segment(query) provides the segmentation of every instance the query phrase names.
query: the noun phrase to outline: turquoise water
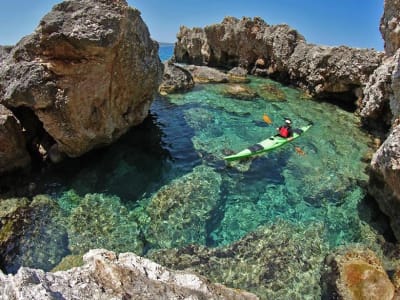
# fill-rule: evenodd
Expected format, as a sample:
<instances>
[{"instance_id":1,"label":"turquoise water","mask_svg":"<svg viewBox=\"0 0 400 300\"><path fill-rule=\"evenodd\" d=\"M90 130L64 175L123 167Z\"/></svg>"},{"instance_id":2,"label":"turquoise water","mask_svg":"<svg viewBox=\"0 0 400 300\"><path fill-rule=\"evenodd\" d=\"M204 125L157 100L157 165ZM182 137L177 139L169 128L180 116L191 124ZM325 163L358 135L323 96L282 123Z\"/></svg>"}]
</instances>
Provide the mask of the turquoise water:
<instances>
[{"instance_id":1,"label":"turquoise water","mask_svg":"<svg viewBox=\"0 0 400 300\"><path fill-rule=\"evenodd\" d=\"M225 96L227 85L199 85L191 92L156 99L145 122L121 138L116 144L74 160L68 160L47 170L39 179L38 188L51 197L47 200L54 204L51 222L41 223L40 232L31 235L32 242L24 244L24 250L8 270L14 270L18 264L50 270L67 254L82 254L92 248L105 248L119 252L133 251L141 256L156 250L196 244L211 247L227 247L262 226L273 226L287 222L278 228L287 239L294 225L296 234L295 248L301 248L303 243L316 243L321 252L318 260L320 264L326 251L351 243L368 243L373 231L360 217L360 207L365 196L366 164L362 159L369 151L370 137L358 129L359 119L354 115L328 103L315 101L306 97L298 90L282 86L267 79L253 78L248 86L263 97L245 100ZM314 121L314 126L300 138L268 154L249 160L227 164L222 158L226 154L241 150L274 134L285 117L290 117L298 128ZM300 234L314 229L318 232L318 240L306 241L307 235ZM264 93L272 87L284 95L285 101L278 100L275 93ZM264 112L275 122L269 126L262 119ZM250 288L245 284L238 284L238 288ZM66 237L57 239L55 233Z\"/></svg>"}]
</instances>

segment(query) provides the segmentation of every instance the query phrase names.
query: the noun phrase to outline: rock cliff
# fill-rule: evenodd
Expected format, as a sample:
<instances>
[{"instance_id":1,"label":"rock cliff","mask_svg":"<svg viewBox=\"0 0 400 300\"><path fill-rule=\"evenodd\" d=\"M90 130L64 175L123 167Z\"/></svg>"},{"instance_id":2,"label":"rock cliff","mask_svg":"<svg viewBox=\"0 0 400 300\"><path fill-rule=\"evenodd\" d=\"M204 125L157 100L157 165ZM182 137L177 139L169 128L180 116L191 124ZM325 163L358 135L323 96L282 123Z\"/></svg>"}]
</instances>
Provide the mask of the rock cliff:
<instances>
[{"instance_id":1,"label":"rock cliff","mask_svg":"<svg viewBox=\"0 0 400 300\"><path fill-rule=\"evenodd\" d=\"M400 240L400 225L399 221L400 211L400 98L400 36L399 32L400 24L400 1L394 0L385 0L384 14L381 20L381 30L385 43L386 58L381 66L375 70L364 90L365 97L362 102L362 106L361 115L365 124L374 129L384 130L386 139L374 155L371 162L369 189L370 193L374 196L383 212L388 215L391 221L392 228L397 239Z\"/></svg>"},{"instance_id":2,"label":"rock cliff","mask_svg":"<svg viewBox=\"0 0 400 300\"><path fill-rule=\"evenodd\" d=\"M213 67L231 68L239 66L247 69L250 73L260 75L267 75L280 81L296 85L304 89L314 96L321 97L333 96L337 98L355 100L361 97L362 88L367 82L370 75L380 64L384 54L368 49L356 49L343 46L337 47L329 47L307 44L303 36L287 25L269 25L259 18L244 18L240 20L232 17L227 17L219 24L198 28L189 29L183 26L178 34L174 52L175 61L189 64L206 65Z\"/></svg>"},{"instance_id":3,"label":"rock cliff","mask_svg":"<svg viewBox=\"0 0 400 300\"><path fill-rule=\"evenodd\" d=\"M147 259L137 256L132 253L124 253L117 255L116 253L104 250L92 250L83 257L85 265L66 271L61 271L53 273L47 273L43 271L26 268L21 268L16 275L5 275L0 272L0 298L20 300L27 299L38 299L42 300L51 299L175 299L253 299L259 299L253 294L236 289L230 289L222 285L210 283L206 278L186 272L169 270Z\"/></svg>"},{"instance_id":4,"label":"rock cliff","mask_svg":"<svg viewBox=\"0 0 400 300\"><path fill-rule=\"evenodd\" d=\"M128 6L125 0L115 0L83 1L71 0L55 5L50 13L43 18L34 33L24 38L13 48L2 47L0 51L0 103L12 111L26 131L29 148L41 149L44 154L50 150L64 153L71 157L79 156L90 150L113 142L134 125L141 123L146 116L162 76L162 65L158 56L158 44L152 40L145 24L141 19L139 11Z\"/></svg>"}]
</instances>

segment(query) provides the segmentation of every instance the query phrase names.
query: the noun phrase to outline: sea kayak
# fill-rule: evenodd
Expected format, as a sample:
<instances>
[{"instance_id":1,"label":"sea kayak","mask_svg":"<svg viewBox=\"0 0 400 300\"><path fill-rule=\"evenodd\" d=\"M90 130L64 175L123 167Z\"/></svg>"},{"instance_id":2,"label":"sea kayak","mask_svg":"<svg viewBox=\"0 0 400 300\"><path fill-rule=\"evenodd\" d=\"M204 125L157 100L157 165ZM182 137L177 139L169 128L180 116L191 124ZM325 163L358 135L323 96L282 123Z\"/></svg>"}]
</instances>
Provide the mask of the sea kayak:
<instances>
[{"instance_id":1,"label":"sea kayak","mask_svg":"<svg viewBox=\"0 0 400 300\"><path fill-rule=\"evenodd\" d=\"M250 157L265 153L269 151L277 148L299 137L313 125L311 124L300 128L294 129L293 137L288 139L289 138L284 138L278 135L272 136L264 140L233 155L225 156L224 159L228 161L232 161Z\"/></svg>"}]
</instances>

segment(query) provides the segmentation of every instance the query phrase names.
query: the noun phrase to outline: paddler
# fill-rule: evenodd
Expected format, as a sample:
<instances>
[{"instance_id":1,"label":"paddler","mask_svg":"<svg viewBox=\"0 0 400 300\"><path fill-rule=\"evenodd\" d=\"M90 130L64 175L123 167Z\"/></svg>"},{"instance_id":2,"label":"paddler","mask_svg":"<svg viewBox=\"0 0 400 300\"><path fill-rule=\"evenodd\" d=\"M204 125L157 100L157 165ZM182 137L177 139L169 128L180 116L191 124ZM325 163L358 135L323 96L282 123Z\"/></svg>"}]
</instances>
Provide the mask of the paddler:
<instances>
[{"instance_id":1,"label":"paddler","mask_svg":"<svg viewBox=\"0 0 400 300\"><path fill-rule=\"evenodd\" d=\"M292 138L293 136L292 122L291 119L287 118L285 118L285 122L284 125L283 125L278 128L277 127L278 133L278 135L284 138Z\"/></svg>"}]
</instances>

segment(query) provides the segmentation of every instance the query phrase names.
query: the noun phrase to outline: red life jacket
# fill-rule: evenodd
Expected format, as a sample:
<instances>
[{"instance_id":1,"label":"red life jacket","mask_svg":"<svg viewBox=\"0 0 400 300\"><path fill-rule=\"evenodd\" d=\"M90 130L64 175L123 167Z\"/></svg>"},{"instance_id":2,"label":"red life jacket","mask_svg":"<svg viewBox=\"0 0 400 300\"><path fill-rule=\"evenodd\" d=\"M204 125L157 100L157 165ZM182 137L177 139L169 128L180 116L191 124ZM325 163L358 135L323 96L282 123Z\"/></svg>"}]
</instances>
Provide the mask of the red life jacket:
<instances>
[{"instance_id":1,"label":"red life jacket","mask_svg":"<svg viewBox=\"0 0 400 300\"><path fill-rule=\"evenodd\" d=\"M282 126L279 128L279 132L280 136L285 137L283 138L287 138L289 135L289 131L287 127L286 126Z\"/></svg>"}]
</instances>

